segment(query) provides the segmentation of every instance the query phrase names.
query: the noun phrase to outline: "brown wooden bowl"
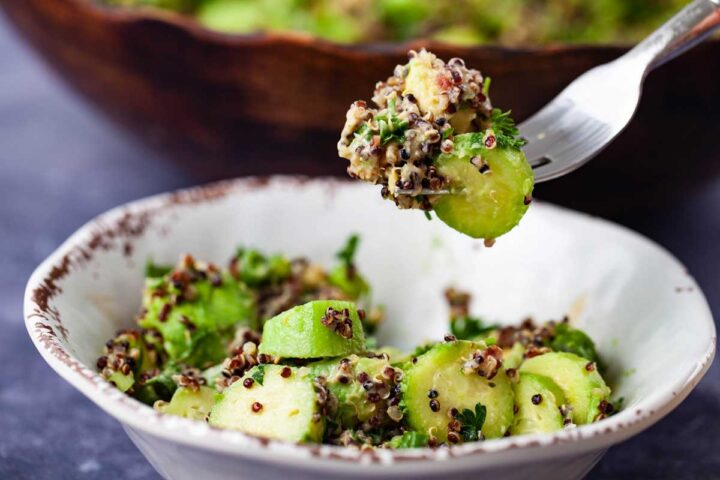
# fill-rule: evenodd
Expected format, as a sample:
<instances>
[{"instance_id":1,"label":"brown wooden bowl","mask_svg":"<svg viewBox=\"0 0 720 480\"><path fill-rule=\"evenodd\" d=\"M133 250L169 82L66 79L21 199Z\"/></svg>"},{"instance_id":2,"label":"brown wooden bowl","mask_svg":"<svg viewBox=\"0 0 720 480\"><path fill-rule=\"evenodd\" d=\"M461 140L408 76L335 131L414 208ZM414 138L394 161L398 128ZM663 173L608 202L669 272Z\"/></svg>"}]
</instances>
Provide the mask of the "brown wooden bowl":
<instances>
[{"instance_id":1,"label":"brown wooden bowl","mask_svg":"<svg viewBox=\"0 0 720 480\"><path fill-rule=\"evenodd\" d=\"M402 44L342 46L300 35L230 36L209 31L190 19L174 14L141 10L107 10L84 0L1 0L2 7L15 26L67 82L123 126L164 151L203 180L248 174L291 173L344 175L345 162L337 158L335 146L347 107L355 99L369 99L375 82L388 76L396 64L405 61L407 49L425 46L444 58L459 56L493 78L492 96L495 106L511 108L519 121L538 109L579 74L624 52L624 47L561 46L532 49L489 47L463 48L425 41ZM720 41L704 44L650 75L637 116L628 129L602 155L573 175L543 185L537 189L538 196L581 209L605 214L630 208L654 207L720 174L720 152L715 141L720 135Z\"/></svg>"}]
</instances>

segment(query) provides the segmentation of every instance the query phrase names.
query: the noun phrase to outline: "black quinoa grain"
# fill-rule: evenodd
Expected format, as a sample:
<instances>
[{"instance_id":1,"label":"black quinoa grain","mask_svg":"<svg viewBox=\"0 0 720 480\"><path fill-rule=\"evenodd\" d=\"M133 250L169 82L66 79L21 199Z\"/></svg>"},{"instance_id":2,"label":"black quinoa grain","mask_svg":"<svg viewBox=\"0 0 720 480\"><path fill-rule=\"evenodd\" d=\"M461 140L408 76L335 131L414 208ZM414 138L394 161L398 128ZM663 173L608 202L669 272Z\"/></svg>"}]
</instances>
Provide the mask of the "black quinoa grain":
<instances>
[{"instance_id":1,"label":"black quinoa grain","mask_svg":"<svg viewBox=\"0 0 720 480\"><path fill-rule=\"evenodd\" d=\"M453 335L448 334L444 336L444 341L448 342L452 342L456 340L456 337Z\"/></svg>"},{"instance_id":2,"label":"black quinoa grain","mask_svg":"<svg viewBox=\"0 0 720 480\"><path fill-rule=\"evenodd\" d=\"M99 371L100 370L101 370L107 366L107 362L108 360L106 356L102 356L98 358L96 365Z\"/></svg>"},{"instance_id":3,"label":"black quinoa grain","mask_svg":"<svg viewBox=\"0 0 720 480\"><path fill-rule=\"evenodd\" d=\"M260 412L263 408L263 406L259 401L258 403L257 401L252 404L252 411L256 413Z\"/></svg>"},{"instance_id":4,"label":"black quinoa grain","mask_svg":"<svg viewBox=\"0 0 720 480\"><path fill-rule=\"evenodd\" d=\"M458 409L454 407L453 406L450 410L450 413L453 418L457 416L459 413Z\"/></svg>"},{"instance_id":5,"label":"black quinoa grain","mask_svg":"<svg viewBox=\"0 0 720 480\"><path fill-rule=\"evenodd\" d=\"M594 362L588 362L585 366L585 370L589 372L590 372L594 371L596 367Z\"/></svg>"},{"instance_id":6,"label":"black quinoa grain","mask_svg":"<svg viewBox=\"0 0 720 480\"><path fill-rule=\"evenodd\" d=\"M158 315L158 320L161 322L165 322L171 310L172 306L170 303L165 303L161 309L161 310Z\"/></svg>"},{"instance_id":7,"label":"black quinoa grain","mask_svg":"<svg viewBox=\"0 0 720 480\"><path fill-rule=\"evenodd\" d=\"M433 400L430 400L429 405L430 409L434 412L438 412L440 409L440 404L438 400L435 399L431 399Z\"/></svg>"},{"instance_id":8,"label":"black quinoa grain","mask_svg":"<svg viewBox=\"0 0 720 480\"><path fill-rule=\"evenodd\" d=\"M542 401L542 395L540 394L536 394L532 396L531 400L534 405L539 405Z\"/></svg>"},{"instance_id":9,"label":"black quinoa grain","mask_svg":"<svg viewBox=\"0 0 720 480\"><path fill-rule=\"evenodd\" d=\"M437 398L439 394L437 390L433 389L430 389L428 393L428 398L433 399Z\"/></svg>"},{"instance_id":10,"label":"black quinoa grain","mask_svg":"<svg viewBox=\"0 0 720 480\"><path fill-rule=\"evenodd\" d=\"M460 436L457 434L459 433L453 432L452 431L448 433L447 437L449 442L452 443L456 444L460 442Z\"/></svg>"},{"instance_id":11,"label":"black quinoa grain","mask_svg":"<svg viewBox=\"0 0 720 480\"><path fill-rule=\"evenodd\" d=\"M254 385L254 379L252 378L247 378L243 381L243 385L244 387L249 389L250 388Z\"/></svg>"}]
</instances>

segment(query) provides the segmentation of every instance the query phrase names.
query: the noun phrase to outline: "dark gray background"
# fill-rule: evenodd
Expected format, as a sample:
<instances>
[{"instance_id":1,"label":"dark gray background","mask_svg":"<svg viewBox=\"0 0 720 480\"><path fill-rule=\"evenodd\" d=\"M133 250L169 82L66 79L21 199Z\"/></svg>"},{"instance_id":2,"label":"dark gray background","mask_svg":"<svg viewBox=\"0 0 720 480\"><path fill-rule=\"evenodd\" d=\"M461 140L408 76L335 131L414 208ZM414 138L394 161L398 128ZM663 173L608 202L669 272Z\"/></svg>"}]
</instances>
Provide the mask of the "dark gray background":
<instances>
[{"instance_id":1,"label":"dark gray background","mask_svg":"<svg viewBox=\"0 0 720 480\"><path fill-rule=\"evenodd\" d=\"M95 215L118 204L147 195L197 183L171 163L146 150L108 124L102 117L67 91L27 48L23 47L0 16L0 479L128 478L153 479L158 476L130 442L118 424L54 374L35 351L23 327L21 307L24 284L34 268L73 231ZM611 450L591 474L590 479L720 479L720 370L717 359L705 379L679 408L655 426L634 439ZM720 238L720 178L676 204L640 218L614 218L664 245L685 263L705 291L716 315L720 312L720 275L718 261Z\"/></svg>"}]
</instances>

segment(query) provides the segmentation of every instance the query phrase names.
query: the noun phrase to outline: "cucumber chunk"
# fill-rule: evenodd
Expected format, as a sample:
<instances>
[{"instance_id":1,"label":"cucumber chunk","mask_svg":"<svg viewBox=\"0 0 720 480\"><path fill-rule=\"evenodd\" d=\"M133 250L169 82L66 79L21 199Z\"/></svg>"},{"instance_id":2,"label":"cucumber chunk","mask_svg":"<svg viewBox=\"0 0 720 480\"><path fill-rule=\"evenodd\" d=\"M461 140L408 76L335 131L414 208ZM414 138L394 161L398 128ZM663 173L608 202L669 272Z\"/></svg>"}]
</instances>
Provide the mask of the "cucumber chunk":
<instances>
[{"instance_id":1,"label":"cucumber chunk","mask_svg":"<svg viewBox=\"0 0 720 480\"><path fill-rule=\"evenodd\" d=\"M154 408L163 413L179 416L191 419L205 421L214 404L217 393L212 387L201 386L196 390L182 387L177 389L169 402L157 401Z\"/></svg>"},{"instance_id":2,"label":"cucumber chunk","mask_svg":"<svg viewBox=\"0 0 720 480\"><path fill-rule=\"evenodd\" d=\"M225 345L232 337L234 328L243 325L253 329L257 329L254 295L242 284L238 283L230 274L224 274L213 282L207 278L198 278L184 286L182 291L175 286L172 276L178 274L177 270L162 279L155 278L149 279L143 302L145 313L139 320L140 327L158 330L162 335L164 348L171 360L184 363L193 367L206 368L223 360L226 356Z\"/></svg>"},{"instance_id":3,"label":"cucumber chunk","mask_svg":"<svg viewBox=\"0 0 720 480\"><path fill-rule=\"evenodd\" d=\"M344 356L364 352L365 346L363 328L354 303L334 300L317 300L290 309L266 321L264 325L262 341L259 347L259 352L282 358L316 358Z\"/></svg>"},{"instance_id":4,"label":"cucumber chunk","mask_svg":"<svg viewBox=\"0 0 720 480\"><path fill-rule=\"evenodd\" d=\"M517 410L511 431L513 435L551 432L563 429L563 417L558 407L565 404L565 397L561 389L549 378L529 373L521 373L518 383L514 385L515 401Z\"/></svg>"},{"instance_id":5,"label":"cucumber chunk","mask_svg":"<svg viewBox=\"0 0 720 480\"><path fill-rule=\"evenodd\" d=\"M507 232L517 225L527 210L528 204L533 188L533 172L521 150L497 147L492 149L485 148L483 141L484 133L471 133L456 136L454 152L447 154L441 154L435 162L438 173L447 179L453 194L441 196L433 206L438 217L451 227L474 238L494 239Z\"/></svg>"},{"instance_id":6,"label":"cucumber chunk","mask_svg":"<svg viewBox=\"0 0 720 480\"><path fill-rule=\"evenodd\" d=\"M334 421L344 427L354 428L360 423L369 421L374 416L373 425L378 426L389 425L402 419L399 407L393 412L388 410L397 394L395 390L396 380L401 378L402 370L392 367L386 358L359 357L355 354L342 359L333 359L315 363L308 366L315 375L326 377L328 390L337 398L337 408L333 416ZM391 416L396 416L394 421Z\"/></svg>"},{"instance_id":7,"label":"cucumber chunk","mask_svg":"<svg viewBox=\"0 0 720 480\"><path fill-rule=\"evenodd\" d=\"M328 282L337 287L349 298L353 300L357 300L368 293L370 289L368 284L365 280L354 268L342 264L337 266L328 273Z\"/></svg>"},{"instance_id":8,"label":"cucumber chunk","mask_svg":"<svg viewBox=\"0 0 720 480\"><path fill-rule=\"evenodd\" d=\"M563 352L551 352L525 360L519 369L520 373L530 373L546 377L559 386L572 410L572 422L578 425L591 423L602 413L599 407L601 402L609 400L611 391L595 367L594 363L574 354Z\"/></svg>"},{"instance_id":9,"label":"cucumber chunk","mask_svg":"<svg viewBox=\"0 0 720 480\"><path fill-rule=\"evenodd\" d=\"M454 408L461 412L466 409L473 411L478 403L486 407L486 418L481 430L485 438L501 438L513 423L513 388L502 366L491 380L473 373L464 373L464 364L472 357L473 353L486 348L485 344L466 341L456 341L437 345L417 358L416 362L406 373L402 383L403 399L408 424L414 430L425 433L441 442L447 441L448 435L448 425L453 419L450 411Z\"/></svg>"},{"instance_id":10,"label":"cucumber chunk","mask_svg":"<svg viewBox=\"0 0 720 480\"><path fill-rule=\"evenodd\" d=\"M511 348L504 349L503 362L503 366L507 369L515 369L519 368L522 363L524 359L525 349L521 342L515 342Z\"/></svg>"},{"instance_id":11,"label":"cucumber chunk","mask_svg":"<svg viewBox=\"0 0 720 480\"><path fill-rule=\"evenodd\" d=\"M300 442L320 442L323 438L325 423L313 382L314 378L309 369L275 365L259 365L248 371L244 377L231 385L212 409L209 418L210 425L221 428L233 429L268 438ZM257 375L261 370L263 375ZM246 382L247 378L254 380Z\"/></svg>"}]
</instances>

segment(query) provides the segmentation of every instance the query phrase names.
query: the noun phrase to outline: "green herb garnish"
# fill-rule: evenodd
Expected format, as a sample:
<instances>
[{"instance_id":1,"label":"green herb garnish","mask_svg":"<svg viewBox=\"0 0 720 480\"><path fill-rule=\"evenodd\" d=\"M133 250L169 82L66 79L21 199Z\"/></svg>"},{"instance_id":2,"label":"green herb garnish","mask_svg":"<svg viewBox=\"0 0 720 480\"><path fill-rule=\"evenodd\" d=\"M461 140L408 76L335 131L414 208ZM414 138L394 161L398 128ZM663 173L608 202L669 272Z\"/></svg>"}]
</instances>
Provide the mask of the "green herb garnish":
<instances>
[{"instance_id":1,"label":"green herb garnish","mask_svg":"<svg viewBox=\"0 0 720 480\"><path fill-rule=\"evenodd\" d=\"M571 327L565 323L561 323L555 327L555 335L548 343L549 347L556 351L567 352L572 353L591 361L595 362L599 364L599 358L596 352L594 344L590 337L582 331Z\"/></svg>"},{"instance_id":2,"label":"green herb garnish","mask_svg":"<svg viewBox=\"0 0 720 480\"><path fill-rule=\"evenodd\" d=\"M172 271L172 266L156 264L150 259L146 261L144 273L146 278L156 278L163 277Z\"/></svg>"},{"instance_id":3,"label":"green herb garnish","mask_svg":"<svg viewBox=\"0 0 720 480\"><path fill-rule=\"evenodd\" d=\"M259 364L255 369L255 370L251 376L252 379L260 385L263 385L265 372L265 365L263 364Z\"/></svg>"},{"instance_id":4,"label":"green herb garnish","mask_svg":"<svg viewBox=\"0 0 720 480\"><path fill-rule=\"evenodd\" d=\"M384 145L391 141L395 141L401 144L404 140L404 131L409 127L409 121L400 119L395 110L395 99L390 99L388 102L387 112L379 114L375 117L379 129L380 143Z\"/></svg>"},{"instance_id":5,"label":"green herb garnish","mask_svg":"<svg viewBox=\"0 0 720 480\"><path fill-rule=\"evenodd\" d=\"M454 134L454 128L452 127L448 127L447 129L442 132L442 140L444 140L448 138Z\"/></svg>"},{"instance_id":6,"label":"green herb garnish","mask_svg":"<svg viewBox=\"0 0 720 480\"><path fill-rule=\"evenodd\" d=\"M450 328L451 332L457 339L466 340L472 339L487 333L499 327L496 325L487 325L480 319L468 316L450 319Z\"/></svg>"},{"instance_id":7,"label":"green herb garnish","mask_svg":"<svg viewBox=\"0 0 720 480\"><path fill-rule=\"evenodd\" d=\"M432 217L429 211L425 210L427 211L424 211L424 214L427 220L432 220Z\"/></svg>"},{"instance_id":8,"label":"green herb garnish","mask_svg":"<svg viewBox=\"0 0 720 480\"><path fill-rule=\"evenodd\" d=\"M386 444L391 448L397 449L408 448L418 448L425 447L427 444L429 439L427 435L423 433L415 431L407 431L400 435L394 437Z\"/></svg>"},{"instance_id":9,"label":"green herb garnish","mask_svg":"<svg viewBox=\"0 0 720 480\"><path fill-rule=\"evenodd\" d=\"M275 255L267 256L255 249L251 249L239 248L236 253L236 266L239 278L241 280L248 285L254 287L261 286L270 283L275 283L286 279L290 274L290 263L288 259L282 255Z\"/></svg>"},{"instance_id":10,"label":"green herb garnish","mask_svg":"<svg viewBox=\"0 0 720 480\"><path fill-rule=\"evenodd\" d=\"M487 76L489 77L485 77L484 82L483 80L482 92L485 97L489 96L489 91L491 83L491 77Z\"/></svg>"},{"instance_id":11,"label":"green herb garnish","mask_svg":"<svg viewBox=\"0 0 720 480\"><path fill-rule=\"evenodd\" d=\"M496 137L497 144L502 148L510 148L519 149L527 143L526 140L520 137L520 133L515 124L514 120L510 117L511 111L503 112L497 108L492 110L490 119L491 125Z\"/></svg>"},{"instance_id":12,"label":"green herb garnish","mask_svg":"<svg viewBox=\"0 0 720 480\"><path fill-rule=\"evenodd\" d=\"M457 414L456 418L462 425L460 434L461 433L464 441L469 442L479 440L481 433L480 433L486 417L486 407L478 402L474 407L474 412L468 409L465 409L461 412Z\"/></svg>"},{"instance_id":13,"label":"green herb garnish","mask_svg":"<svg viewBox=\"0 0 720 480\"><path fill-rule=\"evenodd\" d=\"M360 238L358 234L352 234L347 240L345 244L341 250L336 253L336 257L346 266L350 266L353 264L355 255L358 247Z\"/></svg>"}]
</instances>

